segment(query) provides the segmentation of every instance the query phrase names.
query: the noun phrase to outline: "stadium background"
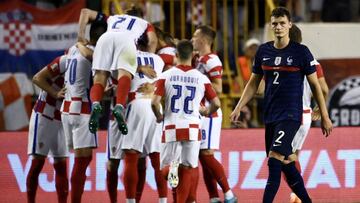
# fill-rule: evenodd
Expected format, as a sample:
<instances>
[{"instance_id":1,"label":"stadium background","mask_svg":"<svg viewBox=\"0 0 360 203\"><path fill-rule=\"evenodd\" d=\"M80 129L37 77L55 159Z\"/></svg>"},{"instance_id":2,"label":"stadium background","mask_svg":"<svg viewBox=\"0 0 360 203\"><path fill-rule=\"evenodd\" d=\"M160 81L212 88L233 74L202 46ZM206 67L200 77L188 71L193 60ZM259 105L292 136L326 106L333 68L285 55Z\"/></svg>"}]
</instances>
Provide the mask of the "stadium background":
<instances>
[{"instance_id":1,"label":"stadium background","mask_svg":"<svg viewBox=\"0 0 360 203\"><path fill-rule=\"evenodd\" d=\"M336 127L330 138L325 139L318 128L312 129L300 158L303 163L305 182L315 202L360 202L359 165L360 151L360 46L359 1L324 1L324 5L336 4L336 2L349 3L349 11L342 7L333 10L333 17L338 13L352 12L352 16L343 23L336 19L326 22L316 22L310 7L312 1L298 0L287 1L257 0L179 0L175 1L165 0L142 1L84 0L70 1L2 0L0 4L0 159L0 190L2 194L0 202L25 202L25 182L30 163L26 154L27 140L27 128L32 106L38 90L31 82L31 77L56 56L60 55L76 41L78 16L81 8L86 7L106 13L116 13L133 3L143 6L147 19L178 38L190 38L197 24L208 24L217 29L217 38L214 49L222 58L224 65L224 93L221 98L224 115L223 128L232 128L228 116L241 94L245 82L241 80L237 58L244 53L242 48L248 39L256 38L263 42L271 39L268 29L269 13L275 5L284 5L294 9L295 19L303 32L304 43L308 46L322 65L330 90L328 102L329 113ZM229 181L241 202L259 202L265 183L267 174L263 141L263 128L254 129L227 129L223 131L221 151L216 156L222 161L229 177ZM83 202L104 202L108 199L105 189L105 142L106 132L100 134L100 148L96 150L95 158L88 172L89 177ZM38 197L40 202L55 200L54 177L51 167L48 163L40 176ZM262 127L261 116L261 94L250 105L251 115L250 126ZM156 202L152 169L149 164L146 188L142 202ZM276 202L287 202L289 191L283 183ZM201 181L198 194L199 202L206 202L207 194ZM120 198L123 198L123 186L119 184ZM74 160L70 156L69 169ZM103 127L107 125L104 117ZM329 21L324 17L321 21ZM38 8L42 6L49 8Z\"/></svg>"}]
</instances>

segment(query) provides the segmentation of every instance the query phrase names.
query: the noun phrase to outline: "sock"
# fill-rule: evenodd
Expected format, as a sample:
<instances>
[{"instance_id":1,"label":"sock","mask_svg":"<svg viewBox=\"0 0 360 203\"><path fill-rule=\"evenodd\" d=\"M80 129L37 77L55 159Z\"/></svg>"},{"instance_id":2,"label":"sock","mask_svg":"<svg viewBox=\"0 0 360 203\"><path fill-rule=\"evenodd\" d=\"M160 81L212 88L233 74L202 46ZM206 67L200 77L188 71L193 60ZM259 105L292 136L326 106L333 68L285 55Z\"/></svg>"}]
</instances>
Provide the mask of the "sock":
<instances>
[{"instance_id":1,"label":"sock","mask_svg":"<svg viewBox=\"0 0 360 203\"><path fill-rule=\"evenodd\" d=\"M135 199L136 197L136 191L138 179L137 167L139 154L135 153L125 153L124 162L125 162L124 177L123 182L124 180L124 185L127 199Z\"/></svg>"},{"instance_id":2,"label":"sock","mask_svg":"<svg viewBox=\"0 0 360 203\"><path fill-rule=\"evenodd\" d=\"M205 185L207 189L210 199L215 198L219 198L219 195L217 187L217 182L213 176L212 176L211 172L203 163L202 159L200 159L201 165L203 166L202 169L203 175L203 179L205 183Z\"/></svg>"},{"instance_id":3,"label":"sock","mask_svg":"<svg viewBox=\"0 0 360 203\"><path fill-rule=\"evenodd\" d=\"M172 189L173 203L177 203L177 199L176 188L172 188Z\"/></svg>"},{"instance_id":4,"label":"sock","mask_svg":"<svg viewBox=\"0 0 360 203\"><path fill-rule=\"evenodd\" d=\"M126 101L128 94L130 90L131 80L129 77L124 75L125 76L121 76L118 81L118 85L116 97L116 104L120 104L125 107L126 105Z\"/></svg>"},{"instance_id":5,"label":"sock","mask_svg":"<svg viewBox=\"0 0 360 203\"><path fill-rule=\"evenodd\" d=\"M67 172L67 167L66 160L62 160L54 164L55 174L55 184L59 203L66 203L69 190L69 186Z\"/></svg>"},{"instance_id":6,"label":"sock","mask_svg":"<svg viewBox=\"0 0 360 203\"><path fill-rule=\"evenodd\" d=\"M191 185L188 200L187 198L187 202L196 202L196 198L198 182L199 174L199 169L197 166L196 168L192 168L190 169L191 171Z\"/></svg>"},{"instance_id":7,"label":"sock","mask_svg":"<svg viewBox=\"0 0 360 203\"><path fill-rule=\"evenodd\" d=\"M92 157L91 156L89 157L75 157L75 160L72 172L71 179L71 202L74 203L80 203L81 201L82 194L84 190L84 186L86 179L86 170L88 166L91 161Z\"/></svg>"},{"instance_id":8,"label":"sock","mask_svg":"<svg viewBox=\"0 0 360 203\"><path fill-rule=\"evenodd\" d=\"M138 163L137 172L138 170L138 179L136 191L136 202L140 202L141 197L143 192L144 187L146 178L146 159L144 158L139 158Z\"/></svg>"},{"instance_id":9,"label":"sock","mask_svg":"<svg viewBox=\"0 0 360 203\"><path fill-rule=\"evenodd\" d=\"M272 203L274 199L280 185L281 173L282 166L282 162L281 161L271 157L268 160L268 167L269 173L267 183L264 194L263 199L263 203Z\"/></svg>"},{"instance_id":10,"label":"sock","mask_svg":"<svg viewBox=\"0 0 360 203\"><path fill-rule=\"evenodd\" d=\"M230 188L227 179L223 166L215 159L214 155L202 155L201 153L200 158L200 162L201 160L202 167L208 168L212 175L216 180L219 184L222 189L224 193L230 190Z\"/></svg>"},{"instance_id":11,"label":"sock","mask_svg":"<svg viewBox=\"0 0 360 203\"><path fill-rule=\"evenodd\" d=\"M94 84L91 88L90 93L90 98L92 102L100 102L102 100L104 92L104 88L102 84L98 83Z\"/></svg>"},{"instance_id":12,"label":"sock","mask_svg":"<svg viewBox=\"0 0 360 203\"><path fill-rule=\"evenodd\" d=\"M107 188L110 200L111 203L116 203L117 201L117 192L118 178L118 174L117 170L111 170L113 171L107 170L107 178L106 176L107 184Z\"/></svg>"},{"instance_id":13,"label":"sock","mask_svg":"<svg viewBox=\"0 0 360 203\"><path fill-rule=\"evenodd\" d=\"M166 197L164 198L159 198L159 203L167 203L167 198Z\"/></svg>"},{"instance_id":14,"label":"sock","mask_svg":"<svg viewBox=\"0 0 360 203\"><path fill-rule=\"evenodd\" d=\"M292 162L288 164L282 166L282 170L286 177L288 181L288 183L293 192L300 198L303 203L310 203L312 202L308 194L304 185L303 179L300 174L298 170L296 169L295 162Z\"/></svg>"},{"instance_id":15,"label":"sock","mask_svg":"<svg viewBox=\"0 0 360 203\"><path fill-rule=\"evenodd\" d=\"M177 203L185 203L188 198L190 190L190 188L189 186L191 185L192 173L191 175L192 170L188 168L186 168L181 165L180 165L178 170L179 176L179 184L176 188L176 197Z\"/></svg>"},{"instance_id":16,"label":"sock","mask_svg":"<svg viewBox=\"0 0 360 203\"><path fill-rule=\"evenodd\" d=\"M36 189L37 191L38 182L38 178L41 171L43 167L45 162L45 158L37 159L39 158L33 158L32 161L30 169L28 173L26 181L27 191L27 202L30 203L35 203Z\"/></svg>"},{"instance_id":17,"label":"sock","mask_svg":"<svg viewBox=\"0 0 360 203\"><path fill-rule=\"evenodd\" d=\"M157 152L149 154L152 166L154 169L155 175L155 179L157 187L159 198L166 198L167 196L167 183L166 178L164 178L161 170L160 169L160 153Z\"/></svg>"}]
</instances>

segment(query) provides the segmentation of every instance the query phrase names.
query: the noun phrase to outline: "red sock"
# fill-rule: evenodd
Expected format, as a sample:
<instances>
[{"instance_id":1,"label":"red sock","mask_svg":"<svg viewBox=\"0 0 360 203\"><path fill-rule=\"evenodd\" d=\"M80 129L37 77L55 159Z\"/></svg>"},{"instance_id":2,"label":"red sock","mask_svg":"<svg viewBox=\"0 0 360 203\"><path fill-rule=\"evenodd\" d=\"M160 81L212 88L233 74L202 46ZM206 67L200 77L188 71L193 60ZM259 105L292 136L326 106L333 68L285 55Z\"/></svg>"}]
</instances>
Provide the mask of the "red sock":
<instances>
[{"instance_id":1,"label":"red sock","mask_svg":"<svg viewBox=\"0 0 360 203\"><path fill-rule=\"evenodd\" d=\"M37 191L38 182L38 178L41 171L44 165L45 161L44 157L40 159L34 158L33 157L30 169L28 173L26 181L27 191L27 202L30 203L35 203L36 189Z\"/></svg>"},{"instance_id":2,"label":"red sock","mask_svg":"<svg viewBox=\"0 0 360 203\"><path fill-rule=\"evenodd\" d=\"M107 178L106 176L107 184L107 188L111 203L116 203L117 201L117 192L118 178L118 174L117 170L115 170L111 171L107 170Z\"/></svg>"},{"instance_id":3,"label":"red sock","mask_svg":"<svg viewBox=\"0 0 360 203\"><path fill-rule=\"evenodd\" d=\"M176 192L176 188L172 188L172 189L173 203L177 203L177 197Z\"/></svg>"},{"instance_id":4,"label":"red sock","mask_svg":"<svg viewBox=\"0 0 360 203\"><path fill-rule=\"evenodd\" d=\"M92 102L100 102L102 100L104 92L104 88L102 84L98 83L94 84L91 88L90 93L90 98Z\"/></svg>"},{"instance_id":5,"label":"red sock","mask_svg":"<svg viewBox=\"0 0 360 203\"><path fill-rule=\"evenodd\" d=\"M202 155L201 153L200 158L200 162L201 160L202 167L208 168L212 175L216 180L219 184L223 191L225 193L230 190L230 189L224 169L222 165L215 159L214 155Z\"/></svg>"},{"instance_id":6,"label":"red sock","mask_svg":"<svg viewBox=\"0 0 360 203\"><path fill-rule=\"evenodd\" d=\"M124 185L127 199L135 199L136 197L136 191L138 179L137 166L138 162L139 154L135 153L125 153L124 161L125 163L124 176Z\"/></svg>"},{"instance_id":7,"label":"red sock","mask_svg":"<svg viewBox=\"0 0 360 203\"><path fill-rule=\"evenodd\" d=\"M191 171L192 176L190 177L192 177L191 182L191 186L189 196L187 202L196 202L196 198L198 182L199 174L199 169L197 166L196 168L192 168Z\"/></svg>"},{"instance_id":8,"label":"red sock","mask_svg":"<svg viewBox=\"0 0 360 203\"><path fill-rule=\"evenodd\" d=\"M154 168L155 176L156 183L158 192L159 198L166 198L167 196L167 182L163 175L161 170L160 169L160 154L156 152L155 153L151 153L149 156L151 161L152 167Z\"/></svg>"},{"instance_id":9,"label":"red sock","mask_svg":"<svg viewBox=\"0 0 360 203\"><path fill-rule=\"evenodd\" d=\"M200 162L202 166L203 177L207 190L209 194L210 199L213 198L219 198L219 195L217 187L217 182L214 177L213 177L211 172L206 166L203 159L202 159L200 155Z\"/></svg>"},{"instance_id":10,"label":"red sock","mask_svg":"<svg viewBox=\"0 0 360 203\"><path fill-rule=\"evenodd\" d=\"M176 197L177 203L186 203L187 200L189 196L190 190L190 186L192 182L192 169L179 166L178 170L179 176L179 184L176 188Z\"/></svg>"},{"instance_id":11,"label":"red sock","mask_svg":"<svg viewBox=\"0 0 360 203\"><path fill-rule=\"evenodd\" d=\"M138 179L136 193L136 202L140 202L144 187L146 178L146 158L139 158L138 165L138 169L137 167L138 173Z\"/></svg>"},{"instance_id":12,"label":"red sock","mask_svg":"<svg viewBox=\"0 0 360 203\"><path fill-rule=\"evenodd\" d=\"M86 179L86 170L88 166L91 161L92 157L75 157L75 160L72 172L71 179L71 202L74 203L80 203L81 201L82 194L84 190L84 186Z\"/></svg>"},{"instance_id":13,"label":"red sock","mask_svg":"<svg viewBox=\"0 0 360 203\"><path fill-rule=\"evenodd\" d=\"M118 85L116 97L116 104L120 104L125 107L126 103L126 101L128 94L130 90L131 80L129 77L124 75L125 76L121 76L118 81Z\"/></svg>"},{"instance_id":14,"label":"red sock","mask_svg":"<svg viewBox=\"0 0 360 203\"><path fill-rule=\"evenodd\" d=\"M67 175L67 167L66 160L62 160L54 164L55 174L55 182L58 199L58 202L61 203L66 203L69 190L69 185Z\"/></svg>"}]
</instances>

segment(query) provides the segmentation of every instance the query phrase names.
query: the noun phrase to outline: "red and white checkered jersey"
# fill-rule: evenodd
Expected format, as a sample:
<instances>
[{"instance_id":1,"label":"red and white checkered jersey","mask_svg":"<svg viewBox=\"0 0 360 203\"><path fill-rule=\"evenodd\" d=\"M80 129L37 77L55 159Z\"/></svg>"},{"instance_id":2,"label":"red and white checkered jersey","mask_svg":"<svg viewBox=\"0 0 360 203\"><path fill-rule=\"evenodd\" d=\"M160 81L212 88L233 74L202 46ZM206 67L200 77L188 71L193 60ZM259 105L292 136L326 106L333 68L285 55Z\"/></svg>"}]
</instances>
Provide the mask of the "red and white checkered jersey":
<instances>
[{"instance_id":1,"label":"red and white checkered jersey","mask_svg":"<svg viewBox=\"0 0 360 203\"><path fill-rule=\"evenodd\" d=\"M155 94L165 98L164 123L162 141L167 142L189 140L201 140L199 127L200 123L200 117L199 110L201 101L204 97L210 101L211 100L216 97L216 93L212 87L209 79L197 70L189 66L178 65L162 73L157 81L156 86Z\"/></svg>"},{"instance_id":2,"label":"red and white checkered jersey","mask_svg":"<svg viewBox=\"0 0 360 203\"><path fill-rule=\"evenodd\" d=\"M311 109L311 102L312 92L309 83L305 76L304 81L303 98L303 109L306 110ZM324 77L323 72L323 70L320 64L316 60L316 73L318 78Z\"/></svg>"},{"instance_id":3,"label":"red and white checkered jersey","mask_svg":"<svg viewBox=\"0 0 360 203\"><path fill-rule=\"evenodd\" d=\"M133 37L135 41L145 32L148 31L153 30L153 28L151 24L150 24L145 20L141 18L124 14L120 14L122 15L113 15L108 17L107 20L108 28L107 26L107 31L110 32L129 32L129 36Z\"/></svg>"},{"instance_id":4,"label":"red and white checkered jersey","mask_svg":"<svg viewBox=\"0 0 360 203\"><path fill-rule=\"evenodd\" d=\"M89 96L92 78L92 63L80 53L79 49L74 45L68 51L66 63L65 82L66 91L64 101L61 110L64 113L73 115L88 114L91 112L91 106ZM94 46L86 46L91 49L94 49Z\"/></svg>"},{"instance_id":5,"label":"red and white checkered jersey","mask_svg":"<svg viewBox=\"0 0 360 203\"><path fill-rule=\"evenodd\" d=\"M213 53L212 53L205 55L198 58L195 63L195 67L202 73L206 75L211 80L217 78L221 78L223 70L222 63L217 54Z\"/></svg>"},{"instance_id":6,"label":"red and white checkered jersey","mask_svg":"<svg viewBox=\"0 0 360 203\"><path fill-rule=\"evenodd\" d=\"M174 60L176 56L176 48L174 47L169 46L165 46L158 50L157 53L161 58L164 62L166 66L173 66L174 64Z\"/></svg>"},{"instance_id":7,"label":"red and white checkered jersey","mask_svg":"<svg viewBox=\"0 0 360 203\"><path fill-rule=\"evenodd\" d=\"M60 109L62 102L61 100L58 100L51 96L46 91L42 90L41 90L39 94L38 98L34 106L34 111L40 113L45 117L51 120L55 119L57 120L61 120L61 116ZM47 65L47 69L49 70L52 75L53 78L51 80L47 81L55 90L59 90L63 87L64 83L64 73L65 71L66 55L55 58L50 64Z\"/></svg>"},{"instance_id":8,"label":"red and white checkered jersey","mask_svg":"<svg viewBox=\"0 0 360 203\"><path fill-rule=\"evenodd\" d=\"M145 52L141 51L137 51L137 61L138 65L151 65L155 71L158 77L162 72L164 67L164 63L161 58L157 55L153 53ZM152 83L157 79L151 79L146 76L142 73L136 73L133 78L131 82L131 87L129 95L129 102L134 99L142 96L142 93L136 92L141 85L145 83Z\"/></svg>"}]
</instances>

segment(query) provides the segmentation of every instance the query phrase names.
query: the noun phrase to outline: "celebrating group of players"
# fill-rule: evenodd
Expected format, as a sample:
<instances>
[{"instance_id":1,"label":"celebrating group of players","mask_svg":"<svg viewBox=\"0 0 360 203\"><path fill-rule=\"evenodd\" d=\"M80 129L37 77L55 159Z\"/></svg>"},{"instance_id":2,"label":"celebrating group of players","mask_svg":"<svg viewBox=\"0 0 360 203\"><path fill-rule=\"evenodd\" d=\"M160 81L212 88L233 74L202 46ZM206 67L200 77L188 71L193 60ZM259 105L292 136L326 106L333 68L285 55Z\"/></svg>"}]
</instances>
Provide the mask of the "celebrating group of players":
<instances>
[{"instance_id":1,"label":"celebrating group of players","mask_svg":"<svg viewBox=\"0 0 360 203\"><path fill-rule=\"evenodd\" d=\"M55 179L58 202L66 202L69 188L66 166L66 159L69 149L74 149L75 160L71 176L71 203L81 202L86 176L85 172L92 158L92 150L98 146L96 133L99 127L99 120L103 112L100 102L106 94L112 98L111 113L109 120L107 143L108 162L107 167L107 188L111 202L117 202L118 167L121 159L124 163L123 179L127 203L139 202L145 182L145 157L149 155L155 176L160 203L167 203L167 180L173 189L174 201L178 203L196 202L196 192L198 180L198 162L202 163L202 170L210 202L221 202L216 184L219 184L224 194L224 202L231 203L238 201L229 186L223 167L214 157L214 150L219 150L222 116L218 94L222 92L222 64L219 58L211 49L216 33L210 26L199 26L194 33L191 41L182 39L175 45L171 37L141 18L142 11L132 6L125 14L109 16L87 9L82 10L79 21L78 43L70 48L65 55L59 57L36 74L33 79L34 83L42 89L33 110L29 127L29 137L28 154L33 157L27 180L27 194L28 202L35 202L38 177L48 154L54 156ZM271 202L276 193L278 185L279 170L284 172L295 193L305 202L312 202L303 188L298 173L294 172L291 142L299 126L302 113L301 97L298 93L302 87L303 76L314 74L314 66L310 52L304 46L291 42L286 53L271 54L277 41L273 45L265 45L258 52L254 67L254 73L238 105L231 116L232 121L236 124L241 109L251 97L264 73L266 84L265 97L270 94L267 104L269 111L265 113L267 149L269 160L269 178L264 197L264 202ZM287 18L287 23L291 24L290 19L286 12L278 14L272 12L272 22L281 26L285 25L280 19ZM291 110L285 115L282 111L283 106L277 106L276 102L287 99ZM317 97L322 117L328 116L322 98ZM91 40L85 39L85 26L92 22L89 35ZM317 76L308 79L318 92ZM324 129L328 135L331 130L331 122L326 120ZM296 84L289 90L283 89L286 85L279 87L283 82ZM296 49L301 49L305 57L296 54ZM289 100L300 97L300 101L293 102ZM278 123L279 119L291 121Z\"/></svg>"},{"instance_id":2,"label":"celebrating group of players","mask_svg":"<svg viewBox=\"0 0 360 203\"><path fill-rule=\"evenodd\" d=\"M99 120L103 111L100 102L106 94L112 98L112 109L109 121L107 144L108 163L107 168L107 188L111 202L117 202L118 167L121 159L124 163L124 183L126 195L126 202L139 202L145 181L145 157L149 156L154 170L160 203L167 202L167 178L173 189L175 202L195 202L198 177L198 162L200 157L207 188L212 202L220 202L217 186L218 182L224 191L225 202L238 202L230 188L223 167L214 157L214 150L219 148L222 115L218 95L222 90L222 63L216 54L212 53L211 47L217 33L208 26L200 26L194 34L192 41L182 40L175 45L173 40L170 36L141 18L142 11L134 7L120 15L106 16L101 13L87 9L82 10L79 20L78 43L70 48L65 55L59 57L36 74L33 79L34 83L42 89L33 110L29 130L29 139L28 154L33 156L30 172L27 177L27 192L28 202L35 202L38 176L44 164L45 159L49 154L53 156L56 179L56 188L59 202L66 202L68 193L68 184L66 166L66 159L69 149L74 149L75 159L71 177L71 202L80 202L86 178L86 169L92 158L92 150L98 146L96 133L99 126ZM90 22L90 40L85 39L85 27ZM164 97L164 111L160 106Z\"/></svg>"}]
</instances>

